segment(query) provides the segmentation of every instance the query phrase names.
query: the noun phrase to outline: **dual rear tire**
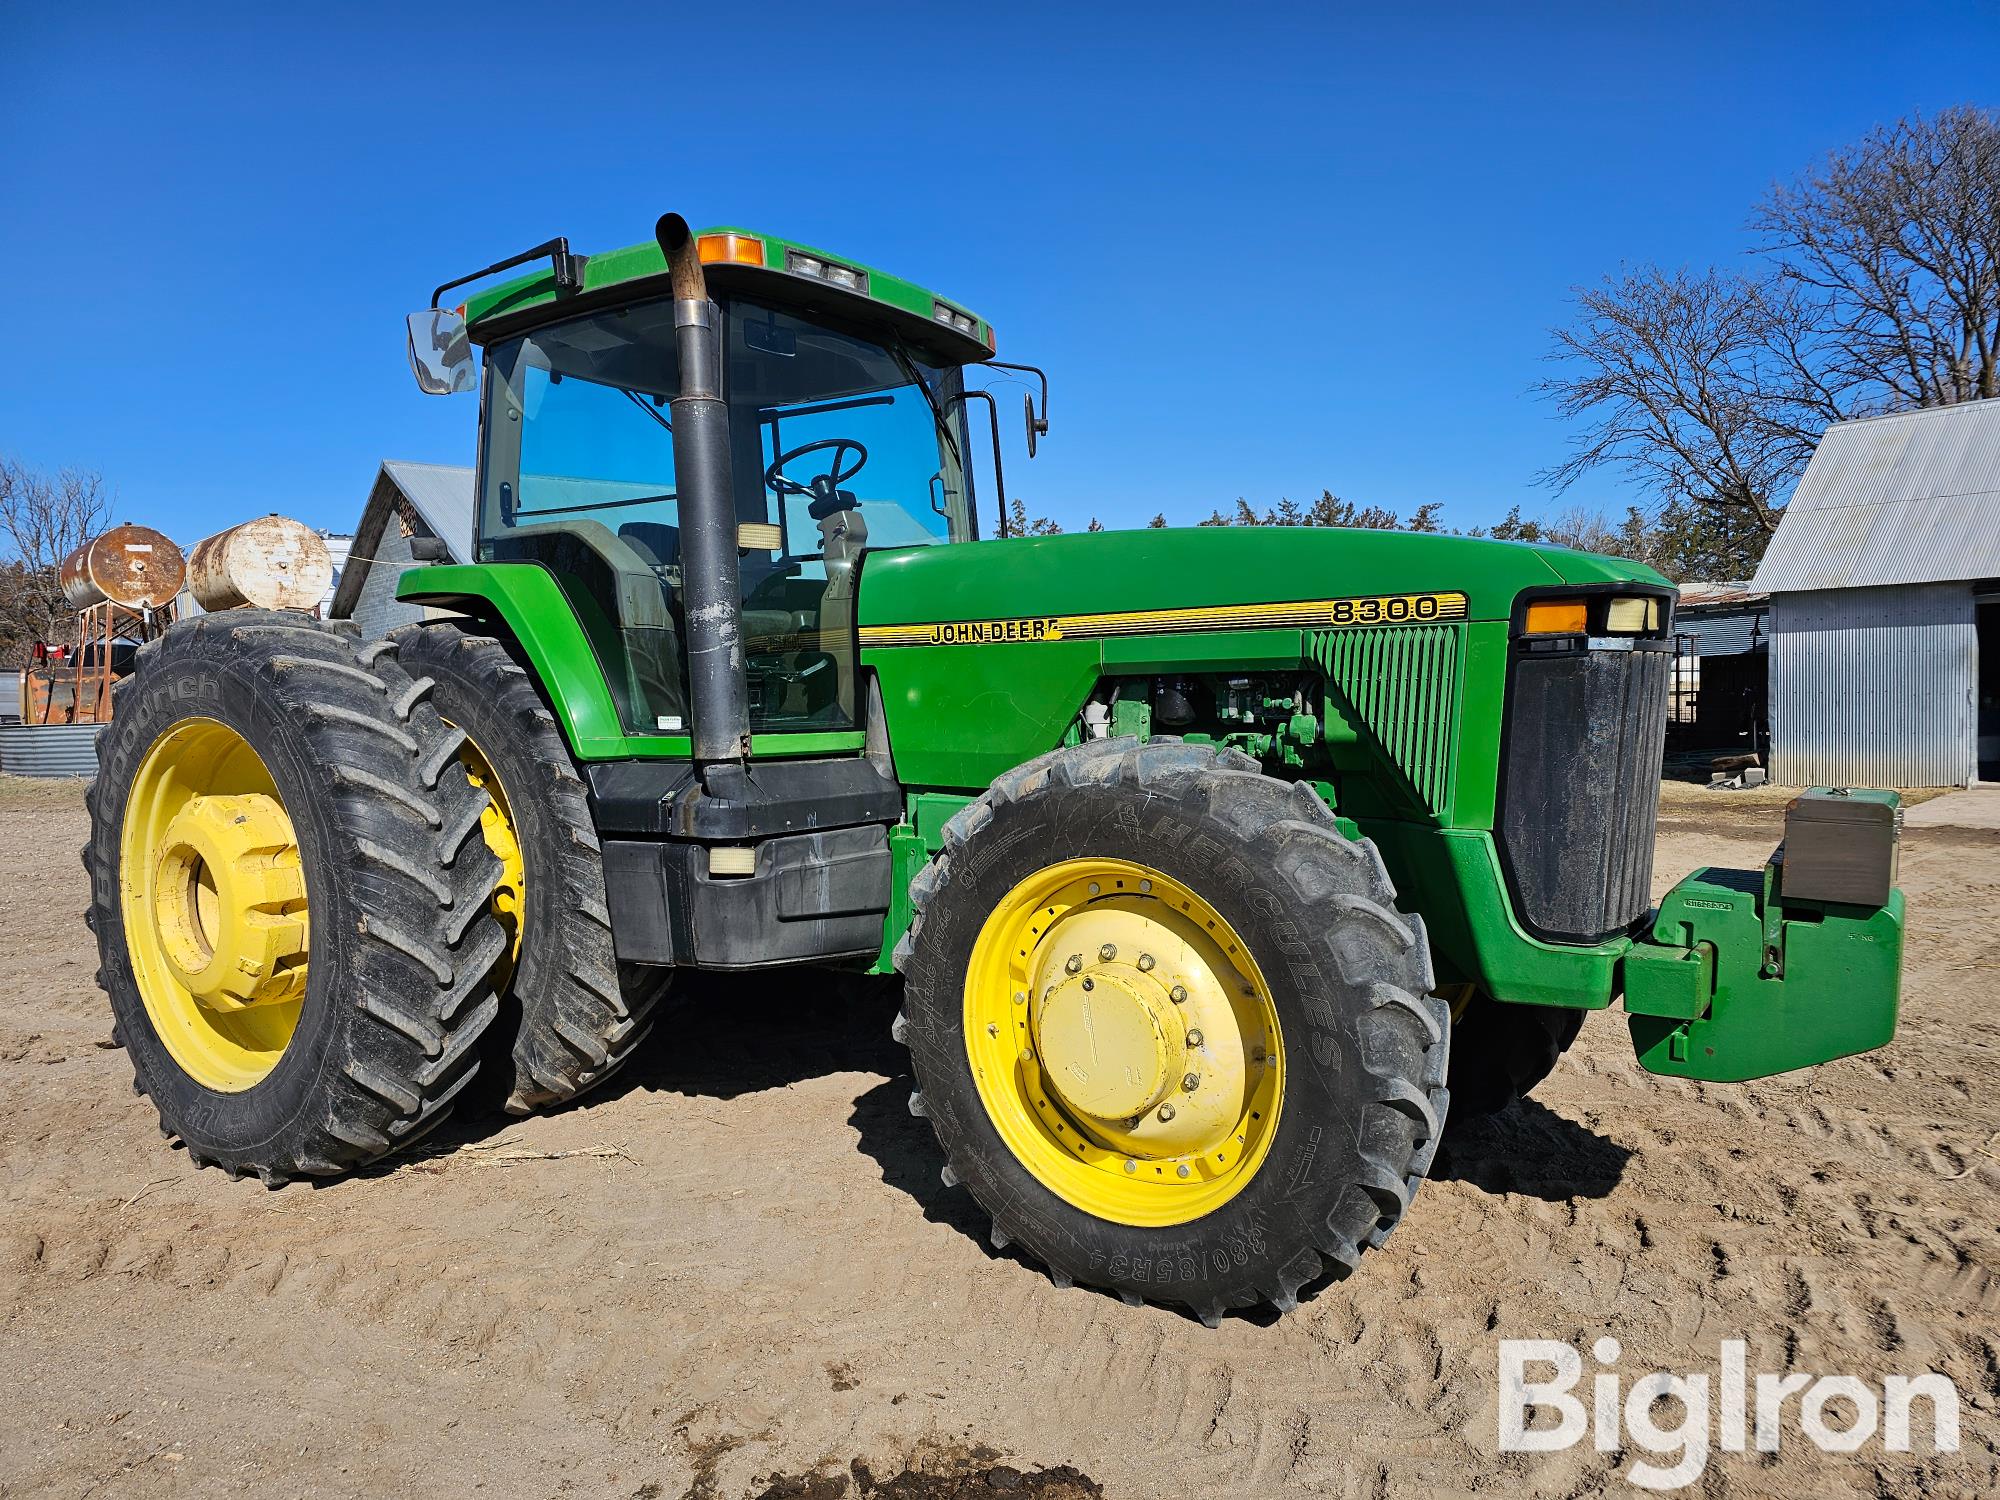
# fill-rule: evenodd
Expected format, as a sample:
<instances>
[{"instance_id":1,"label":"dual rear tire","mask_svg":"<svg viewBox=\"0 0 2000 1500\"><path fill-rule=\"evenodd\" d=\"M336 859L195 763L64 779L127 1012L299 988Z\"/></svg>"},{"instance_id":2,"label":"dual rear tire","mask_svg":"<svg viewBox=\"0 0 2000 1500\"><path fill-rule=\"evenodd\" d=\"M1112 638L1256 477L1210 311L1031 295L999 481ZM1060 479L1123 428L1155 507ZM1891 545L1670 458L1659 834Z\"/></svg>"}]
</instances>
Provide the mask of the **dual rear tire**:
<instances>
[{"instance_id":1,"label":"dual rear tire","mask_svg":"<svg viewBox=\"0 0 2000 1500\"><path fill-rule=\"evenodd\" d=\"M643 1038L667 971L620 971L612 946L601 864L586 797L549 710L500 644L438 623L362 645L350 629L280 612L234 611L180 623L142 650L137 672L120 684L90 794L90 911L115 1030L168 1135L200 1162L277 1183L346 1172L416 1140L471 1098L520 1111L572 1097L611 1076Z\"/></svg>"},{"instance_id":2,"label":"dual rear tire","mask_svg":"<svg viewBox=\"0 0 2000 1500\"><path fill-rule=\"evenodd\" d=\"M200 1162L277 1185L294 1177L336 1175L413 1141L441 1122L481 1068L481 1046L500 1008L488 979L506 944L489 904L503 870L479 834L487 797L468 782L456 758L460 736L439 717L425 686L345 633L277 612L238 611L182 623L143 649L138 671L120 685L89 797L93 832L84 854L104 986L139 1089L156 1103L163 1131Z\"/></svg>"},{"instance_id":3,"label":"dual rear tire","mask_svg":"<svg viewBox=\"0 0 2000 1500\"><path fill-rule=\"evenodd\" d=\"M392 631L386 643L404 673L431 683L430 696L441 715L468 735L472 778L486 788L495 805L487 820L495 847L517 851L510 933L510 971L501 987L500 1034L508 1043L494 1059L506 1110L517 1114L571 1099L599 1085L621 1068L650 1032L653 1011L670 986L671 969L619 964L614 950L601 853L584 784L576 771L556 721L526 671L501 642L440 621Z\"/></svg>"}]
</instances>

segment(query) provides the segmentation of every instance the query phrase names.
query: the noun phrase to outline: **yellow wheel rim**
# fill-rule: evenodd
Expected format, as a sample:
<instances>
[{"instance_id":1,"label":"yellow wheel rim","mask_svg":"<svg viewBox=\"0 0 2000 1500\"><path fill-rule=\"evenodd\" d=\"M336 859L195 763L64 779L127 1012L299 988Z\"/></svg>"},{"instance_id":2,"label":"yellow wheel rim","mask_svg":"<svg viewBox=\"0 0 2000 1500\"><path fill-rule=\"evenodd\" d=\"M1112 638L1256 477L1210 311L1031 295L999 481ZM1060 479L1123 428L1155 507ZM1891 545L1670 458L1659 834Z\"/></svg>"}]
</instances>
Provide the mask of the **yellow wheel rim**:
<instances>
[{"instance_id":1,"label":"yellow wheel rim","mask_svg":"<svg viewBox=\"0 0 2000 1500\"><path fill-rule=\"evenodd\" d=\"M152 744L132 781L121 831L120 894L125 937L136 983L149 1020L174 1061L198 1084L220 1092L241 1092L260 1082L276 1067L295 1033L306 990L309 933L306 886L293 826L266 765L239 733L217 721L197 718L176 725Z\"/></svg>"},{"instance_id":2,"label":"yellow wheel rim","mask_svg":"<svg viewBox=\"0 0 2000 1500\"><path fill-rule=\"evenodd\" d=\"M521 843L517 835L505 789L482 750L468 735L458 756L471 783L487 792L490 801L481 816L481 830L485 843L502 865L502 879L489 902L490 909L505 929L509 942L489 977L496 990L504 992L516 965L522 944L525 909L525 869Z\"/></svg>"},{"instance_id":3,"label":"yellow wheel rim","mask_svg":"<svg viewBox=\"0 0 2000 1500\"><path fill-rule=\"evenodd\" d=\"M1455 1024L1461 1020L1470 1008L1477 993L1476 985L1468 983L1442 986L1436 993L1447 1001L1452 1019Z\"/></svg>"},{"instance_id":4,"label":"yellow wheel rim","mask_svg":"<svg viewBox=\"0 0 2000 1500\"><path fill-rule=\"evenodd\" d=\"M1018 883L987 918L974 945L963 999L967 1050L979 1096L1008 1149L1039 1181L1067 1202L1099 1218L1140 1228L1186 1223L1227 1203L1255 1177L1270 1149L1283 1096L1284 1053L1276 1010L1257 964L1234 930L1193 888L1143 864L1111 859L1079 859L1051 866Z\"/></svg>"}]
</instances>

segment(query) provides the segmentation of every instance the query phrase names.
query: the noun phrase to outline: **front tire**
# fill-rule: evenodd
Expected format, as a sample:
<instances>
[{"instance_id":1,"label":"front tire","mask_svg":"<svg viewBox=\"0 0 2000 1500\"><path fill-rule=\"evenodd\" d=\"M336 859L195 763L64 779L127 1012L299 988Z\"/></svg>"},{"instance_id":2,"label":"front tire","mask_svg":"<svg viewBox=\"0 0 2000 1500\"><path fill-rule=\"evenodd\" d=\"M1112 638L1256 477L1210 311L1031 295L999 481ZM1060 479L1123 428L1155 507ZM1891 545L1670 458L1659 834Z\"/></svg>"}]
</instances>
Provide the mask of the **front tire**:
<instances>
[{"instance_id":1,"label":"front tire","mask_svg":"<svg viewBox=\"0 0 2000 1500\"><path fill-rule=\"evenodd\" d=\"M1302 1289L1350 1270L1402 1217L1436 1150L1447 1102L1448 1011L1436 1000L1421 920L1400 915L1374 846L1346 839L1312 789L1267 778L1248 757L1165 741L1109 740L1050 753L1005 776L946 825L943 848L912 884L913 922L897 952L907 1003L896 1032L910 1047L918 1088L911 1109L930 1118L948 1159L945 1180L962 1182L992 1217L995 1244L1018 1243L1064 1284L1080 1280L1126 1298L1184 1305L1213 1325L1229 1307L1295 1307Z\"/></svg>"}]
</instances>

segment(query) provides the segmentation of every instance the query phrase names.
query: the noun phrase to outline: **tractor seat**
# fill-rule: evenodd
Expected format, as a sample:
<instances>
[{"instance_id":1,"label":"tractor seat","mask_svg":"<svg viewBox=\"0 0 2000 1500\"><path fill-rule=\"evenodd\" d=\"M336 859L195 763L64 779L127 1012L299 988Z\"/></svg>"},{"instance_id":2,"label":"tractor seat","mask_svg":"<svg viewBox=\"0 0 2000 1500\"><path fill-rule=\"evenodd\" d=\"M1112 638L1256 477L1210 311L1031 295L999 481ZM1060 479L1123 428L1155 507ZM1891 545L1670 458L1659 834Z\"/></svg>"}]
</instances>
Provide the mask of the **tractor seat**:
<instances>
[{"instance_id":1,"label":"tractor seat","mask_svg":"<svg viewBox=\"0 0 2000 1500\"><path fill-rule=\"evenodd\" d=\"M649 521L631 521L621 526L617 534L656 570L677 566L679 559L679 528L665 523Z\"/></svg>"}]
</instances>

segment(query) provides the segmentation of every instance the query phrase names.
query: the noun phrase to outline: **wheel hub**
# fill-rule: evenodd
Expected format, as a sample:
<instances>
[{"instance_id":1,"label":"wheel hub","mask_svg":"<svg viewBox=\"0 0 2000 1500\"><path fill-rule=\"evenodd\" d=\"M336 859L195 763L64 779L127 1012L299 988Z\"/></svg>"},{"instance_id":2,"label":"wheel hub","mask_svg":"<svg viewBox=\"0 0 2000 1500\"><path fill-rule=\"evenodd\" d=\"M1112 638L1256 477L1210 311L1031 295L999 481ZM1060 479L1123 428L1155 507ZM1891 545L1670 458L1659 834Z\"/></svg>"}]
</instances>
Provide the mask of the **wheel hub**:
<instances>
[{"instance_id":1,"label":"wheel hub","mask_svg":"<svg viewBox=\"0 0 2000 1500\"><path fill-rule=\"evenodd\" d=\"M216 719L194 718L177 722L154 742L131 777L120 838L119 875L122 929L136 987L151 1024L176 1064L198 1085L220 1092L239 1092L259 1085L277 1067L290 1046L306 1001L310 927L307 882L296 831L268 768L241 733Z\"/></svg>"},{"instance_id":2,"label":"wheel hub","mask_svg":"<svg viewBox=\"0 0 2000 1500\"><path fill-rule=\"evenodd\" d=\"M1104 965L1060 982L1040 1007L1038 1034L1040 1056L1049 1085L1068 1106L1099 1121L1124 1123L1153 1109L1186 1073L1186 1041L1166 988L1133 967Z\"/></svg>"},{"instance_id":3,"label":"wheel hub","mask_svg":"<svg viewBox=\"0 0 2000 1500\"><path fill-rule=\"evenodd\" d=\"M292 823L276 798L258 793L191 796L169 823L160 841L152 919L167 969L200 1005L221 1013L295 1001L304 993L308 944L304 882Z\"/></svg>"},{"instance_id":4,"label":"wheel hub","mask_svg":"<svg viewBox=\"0 0 2000 1500\"><path fill-rule=\"evenodd\" d=\"M1052 865L1021 881L989 915L976 942L966 981L967 1048L982 1101L1007 1146L1042 1182L1077 1206L1118 1223L1159 1225L1185 1222L1226 1201L1254 1175L1269 1148L1282 1096L1282 1048L1275 1011L1255 963L1229 925L1193 888L1151 868L1123 860L1083 858Z\"/></svg>"}]
</instances>

